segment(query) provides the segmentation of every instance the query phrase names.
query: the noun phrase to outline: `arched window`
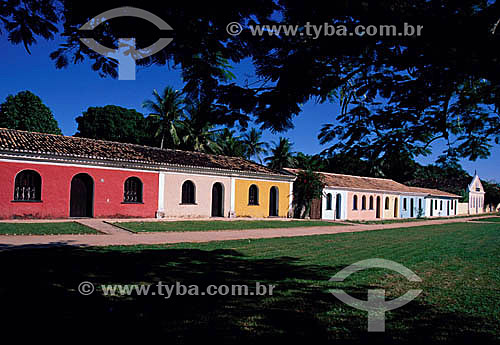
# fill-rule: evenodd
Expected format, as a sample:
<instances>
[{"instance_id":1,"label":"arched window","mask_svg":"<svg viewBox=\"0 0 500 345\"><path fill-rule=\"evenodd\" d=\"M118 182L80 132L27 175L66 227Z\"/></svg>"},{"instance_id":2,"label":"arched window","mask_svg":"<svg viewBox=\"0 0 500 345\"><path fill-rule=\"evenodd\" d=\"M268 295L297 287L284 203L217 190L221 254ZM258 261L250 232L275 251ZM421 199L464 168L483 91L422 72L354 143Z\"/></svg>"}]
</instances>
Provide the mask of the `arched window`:
<instances>
[{"instance_id":1,"label":"arched window","mask_svg":"<svg viewBox=\"0 0 500 345\"><path fill-rule=\"evenodd\" d=\"M18 173L15 179L14 198L15 201L41 201L41 177L36 171L30 170L25 170Z\"/></svg>"},{"instance_id":2,"label":"arched window","mask_svg":"<svg viewBox=\"0 0 500 345\"><path fill-rule=\"evenodd\" d=\"M366 197L364 194L362 197L362 203L361 201L362 205L361 206L362 210L366 210Z\"/></svg>"},{"instance_id":3,"label":"arched window","mask_svg":"<svg viewBox=\"0 0 500 345\"><path fill-rule=\"evenodd\" d=\"M124 186L124 202L127 203L142 203L143 201L142 190L143 192L143 185L140 179L136 177L130 177L125 181Z\"/></svg>"},{"instance_id":4,"label":"arched window","mask_svg":"<svg viewBox=\"0 0 500 345\"><path fill-rule=\"evenodd\" d=\"M249 188L249 197L248 204L251 205L259 205L259 201L258 188L256 185L251 185Z\"/></svg>"},{"instance_id":5,"label":"arched window","mask_svg":"<svg viewBox=\"0 0 500 345\"><path fill-rule=\"evenodd\" d=\"M405 210L406 212L407 208L407 198L403 198L403 210Z\"/></svg>"},{"instance_id":6,"label":"arched window","mask_svg":"<svg viewBox=\"0 0 500 345\"><path fill-rule=\"evenodd\" d=\"M354 195L353 198L353 210L357 210L358 208L358 204L357 206L358 200L358 199L357 195Z\"/></svg>"},{"instance_id":7,"label":"arched window","mask_svg":"<svg viewBox=\"0 0 500 345\"><path fill-rule=\"evenodd\" d=\"M443 202L441 199L440 204L440 211L444 210L443 209Z\"/></svg>"},{"instance_id":8,"label":"arched window","mask_svg":"<svg viewBox=\"0 0 500 345\"><path fill-rule=\"evenodd\" d=\"M182 188L182 204L195 204L195 186L193 182L189 180L188 180L183 183Z\"/></svg>"},{"instance_id":9,"label":"arched window","mask_svg":"<svg viewBox=\"0 0 500 345\"><path fill-rule=\"evenodd\" d=\"M374 201L373 196L370 196L369 201L369 209L372 210L373 210L374 206Z\"/></svg>"},{"instance_id":10,"label":"arched window","mask_svg":"<svg viewBox=\"0 0 500 345\"><path fill-rule=\"evenodd\" d=\"M390 206L389 204L390 202L389 197L386 197L385 202L385 209L388 210L389 210Z\"/></svg>"},{"instance_id":11,"label":"arched window","mask_svg":"<svg viewBox=\"0 0 500 345\"><path fill-rule=\"evenodd\" d=\"M328 193L326 197L326 210L332 210L332 194L330 193Z\"/></svg>"}]
</instances>

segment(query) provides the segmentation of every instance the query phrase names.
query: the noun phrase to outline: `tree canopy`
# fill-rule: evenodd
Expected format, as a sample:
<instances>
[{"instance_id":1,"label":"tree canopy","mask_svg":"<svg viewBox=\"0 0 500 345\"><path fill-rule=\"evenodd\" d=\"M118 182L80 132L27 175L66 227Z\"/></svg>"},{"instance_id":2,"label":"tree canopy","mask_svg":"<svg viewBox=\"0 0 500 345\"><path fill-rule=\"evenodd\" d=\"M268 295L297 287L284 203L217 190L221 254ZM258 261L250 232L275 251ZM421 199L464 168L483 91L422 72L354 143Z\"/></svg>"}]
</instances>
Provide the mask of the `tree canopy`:
<instances>
[{"instance_id":1,"label":"tree canopy","mask_svg":"<svg viewBox=\"0 0 500 345\"><path fill-rule=\"evenodd\" d=\"M54 117L51 111L42 101L38 96L29 91L22 91L15 95L9 95L6 99L0 106L0 127L21 130L53 134L62 134Z\"/></svg>"},{"instance_id":2,"label":"tree canopy","mask_svg":"<svg viewBox=\"0 0 500 345\"><path fill-rule=\"evenodd\" d=\"M114 105L109 105L102 107L90 107L75 119L78 125L76 136L95 139L107 140L127 143L140 144L148 144L151 140L151 133L148 129L148 120L140 113L133 109L128 109Z\"/></svg>"},{"instance_id":3,"label":"tree canopy","mask_svg":"<svg viewBox=\"0 0 500 345\"><path fill-rule=\"evenodd\" d=\"M254 120L263 127L279 132L293 127L292 118L300 113L304 102L311 101L340 103L339 111L331 114L331 122L324 125L319 139L330 146L329 151L371 161L388 162L397 150L410 157L429 154L432 143L442 139L448 146L442 154L451 159L463 157L473 160L487 157L493 144L500 139L500 66L499 62L500 42L500 7L497 1L483 0L449 1L375 1L357 0L343 1L253 0L236 2L225 0L205 6L191 0L169 4L131 0L126 4L152 12L168 22L175 30L161 33L151 24L136 18L116 18L88 33L104 45L113 46L119 37L136 37L137 47L145 47L162 36L173 37L173 42L160 52L137 62L141 66L159 65L180 68L185 85L183 92L191 99L211 103L219 117L219 123L247 125L249 120ZM94 4L73 0L16 0L0 6L0 24L13 43L33 44L36 37L51 38L56 31L56 24L62 24L64 41L51 57L59 69L87 59L93 62L92 68L101 75L117 77L117 62L97 54L81 43L82 32L77 30L91 18L109 9L123 6L122 1L114 0ZM351 30L357 25L395 26L400 30L406 24L423 26L421 36L393 35L334 36L322 35L315 37L300 34L308 22L317 25L329 24L342 25ZM286 24L302 26L298 35L272 34L253 35L248 26L259 24ZM246 83L236 83L231 67L248 58L255 68L255 76ZM238 36L228 35L226 25L233 21L241 23L245 30Z\"/></svg>"}]
</instances>

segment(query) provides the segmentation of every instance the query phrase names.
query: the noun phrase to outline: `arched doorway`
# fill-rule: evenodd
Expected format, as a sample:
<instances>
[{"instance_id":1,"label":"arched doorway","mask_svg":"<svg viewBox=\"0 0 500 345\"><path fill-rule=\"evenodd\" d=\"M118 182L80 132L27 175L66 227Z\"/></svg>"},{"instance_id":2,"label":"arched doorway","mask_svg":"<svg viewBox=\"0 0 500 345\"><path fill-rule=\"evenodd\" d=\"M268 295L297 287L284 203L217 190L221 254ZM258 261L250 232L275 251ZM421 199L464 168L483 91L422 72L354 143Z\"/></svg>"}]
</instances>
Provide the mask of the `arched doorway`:
<instances>
[{"instance_id":1,"label":"arched doorway","mask_svg":"<svg viewBox=\"0 0 500 345\"><path fill-rule=\"evenodd\" d=\"M381 218L381 200L380 196L377 196L376 203L376 218Z\"/></svg>"},{"instance_id":2,"label":"arched doorway","mask_svg":"<svg viewBox=\"0 0 500 345\"><path fill-rule=\"evenodd\" d=\"M341 194L337 194L336 197L336 219L341 219Z\"/></svg>"},{"instance_id":3,"label":"arched doorway","mask_svg":"<svg viewBox=\"0 0 500 345\"><path fill-rule=\"evenodd\" d=\"M212 209L211 213L212 217L223 217L224 212L223 209L223 188L222 184L217 182L213 185L212 192Z\"/></svg>"},{"instance_id":4,"label":"arched doorway","mask_svg":"<svg viewBox=\"0 0 500 345\"><path fill-rule=\"evenodd\" d=\"M410 200L410 217L413 218L414 216L414 200L412 197Z\"/></svg>"},{"instance_id":5,"label":"arched doorway","mask_svg":"<svg viewBox=\"0 0 500 345\"><path fill-rule=\"evenodd\" d=\"M276 217L278 216L279 202L278 195L278 191L277 187L273 186L270 190L269 205L269 216L272 217Z\"/></svg>"},{"instance_id":6,"label":"arched doorway","mask_svg":"<svg viewBox=\"0 0 500 345\"><path fill-rule=\"evenodd\" d=\"M398 200L397 196L394 200L394 218L397 218L398 216Z\"/></svg>"},{"instance_id":7,"label":"arched doorway","mask_svg":"<svg viewBox=\"0 0 500 345\"><path fill-rule=\"evenodd\" d=\"M70 217L93 217L93 197L94 183L91 177L88 174L82 173L74 176L71 182L70 203Z\"/></svg>"}]
</instances>

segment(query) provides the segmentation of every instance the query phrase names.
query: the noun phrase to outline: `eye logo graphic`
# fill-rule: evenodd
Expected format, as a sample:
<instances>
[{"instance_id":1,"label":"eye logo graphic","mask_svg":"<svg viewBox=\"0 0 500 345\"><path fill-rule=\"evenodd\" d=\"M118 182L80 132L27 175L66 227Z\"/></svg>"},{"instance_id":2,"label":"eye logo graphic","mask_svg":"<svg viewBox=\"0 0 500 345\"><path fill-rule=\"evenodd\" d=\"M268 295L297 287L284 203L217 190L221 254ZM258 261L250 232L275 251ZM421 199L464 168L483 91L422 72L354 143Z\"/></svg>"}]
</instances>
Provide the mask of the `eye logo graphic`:
<instances>
[{"instance_id":1,"label":"eye logo graphic","mask_svg":"<svg viewBox=\"0 0 500 345\"><path fill-rule=\"evenodd\" d=\"M381 289L372 289L368 290L368 299L367 301L354 298L341 289L331 289L330 292L341 301L348 305L357 309L367 311L368 313L368 332L385 332L385 312L399 308L405 305L417 297L423 291L419 289L413 289L408 291L403 295L395 299L388 301L385 300L385 290ZM402 265L393 261L382 259L368 259L357 262L346 267L333 276L329 281L341 282L353 273L370 268L386 268L400 273L410 281L415 282L422 282L421 278L417 276L414 272Z\"/></svg>"},{"instance_id":2,"label":"eye logo graphic","mask_svg":"<svg viewBox=\"0 0 500 345\"><path fill-rule=\"evenodd\" d=\"M102 45L92 38L79 38L83 43L91 49L104 56L118 60L118 80L135 80L136 70L136 61L152 55L158 52L167 46L173 39L171 38L161 38L151 45L145 48L140 49L136 49L135 44L135 38L118 38L118 49L113 49ZM144 19L152 23L161 30L173 30L171 26L157 16L147 11L132 7L120 7L102 13L96 16L83 25L79 30L92 30L102 23L113 18L124 17L136 17Z\"/></svg>"}]
</instances>

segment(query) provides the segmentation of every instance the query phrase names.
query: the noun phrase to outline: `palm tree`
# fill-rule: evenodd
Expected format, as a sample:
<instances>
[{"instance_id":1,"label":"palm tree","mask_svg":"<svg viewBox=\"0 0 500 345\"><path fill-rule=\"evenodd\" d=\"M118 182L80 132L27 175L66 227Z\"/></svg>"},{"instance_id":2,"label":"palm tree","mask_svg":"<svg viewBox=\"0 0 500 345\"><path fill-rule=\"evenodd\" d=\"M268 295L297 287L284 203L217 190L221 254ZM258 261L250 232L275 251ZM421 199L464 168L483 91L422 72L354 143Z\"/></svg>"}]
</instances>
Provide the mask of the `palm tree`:
<instances>
[{"instance_id":1,"label":"palm tree","mask_svg":"<svg viewBox=\"0 0 500 345\"><path fill-rule=\"evenodd\" d=\"M220 148L216 141L216 137L217 131L214 126L206 119L211 117L207 115L211 113L210 105L206 106L199 103L190 103L186 108L188 114L184 114L182 122L180 122L179 127L183 144L186 149L189 150L208 153L214 153L219 152Z\"/></svg>"},{"instance_id":2,"label":"palm tree","mask_svg":"<svg viewBox=\"0 0 500 345\"><path fill-rule=\"evenodd\" d=\"M252 157L256 157L261 164L262 162L261 154L265 154L268 152L269 144L265 142L260 141L262 136L263 135L254 128L252 128L249 132L244 134L242 139L245 146L246 147L247 159L251 159Z\"/></svg>"},{"instance_id":3,"label":"palm tree","mask_svg":"<svg viewBox=\"0 0 500 345\"><path fill-rule=\"evenodd\" d=\"M219 133L217 139L217 143L219 147L218 154L234 157L246 157L246 151L245 146L238 136L237 138L234 134L236 131L230 130L226 127Z\"/></svg>"},{"instance_id":4,"label":"palm tree","mask_svg":"<svg viewBox=\"0 0 500 345\"><path fill-rule=\"evenodd\" d=\"M278 171L283 169L287 167L291 168L295 166L294 152L291 151L293 144L287 139L280 136L279 143L273 142L275 147L271 149L272 155L266 158L265 160L270 168Z\"/></svg>"},{"instance_id":5,"label":"palm tree","mask_svg":"<svg viewBox=\"0 0 500 345\"><path fill-rule=\"evenodd\" d=\"M157 137L161 135L161 142L160 147L164 149L166 137L170 137L172 146L174 147L179 145L180 141L178 136L176 127L179 119L182 114L182 107L183 101L181 97L181 92L175 90L171 87L167 85L161 96L155 88L153 94L153 99L144 101L142 107L153 112L155 112L149 116L154 116L160 118L159 126L155 136Z\"/></svg>"}]
</instances>

